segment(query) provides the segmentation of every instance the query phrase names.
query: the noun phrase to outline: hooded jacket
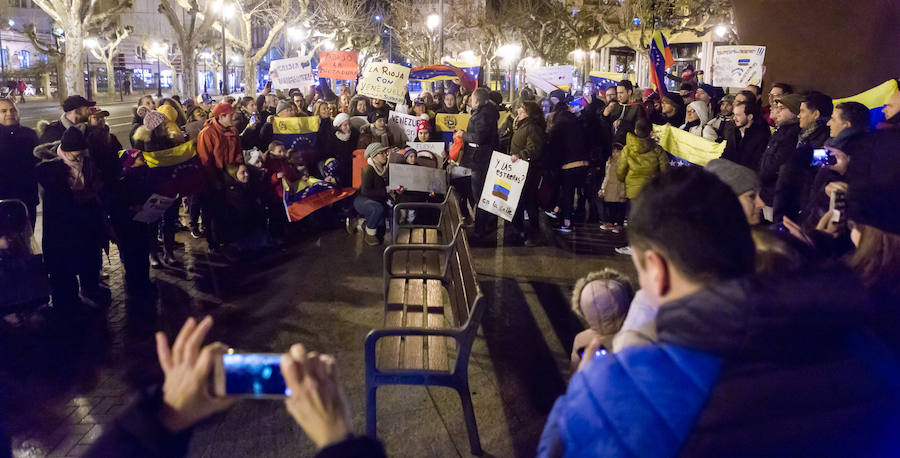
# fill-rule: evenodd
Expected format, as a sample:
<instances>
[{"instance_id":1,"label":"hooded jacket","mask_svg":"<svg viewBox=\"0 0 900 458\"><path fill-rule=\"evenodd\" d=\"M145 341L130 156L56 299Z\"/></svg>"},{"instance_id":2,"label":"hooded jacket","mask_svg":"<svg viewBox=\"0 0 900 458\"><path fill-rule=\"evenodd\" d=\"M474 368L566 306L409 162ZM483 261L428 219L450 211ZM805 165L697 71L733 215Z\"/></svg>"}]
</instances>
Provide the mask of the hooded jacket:
<instances>
[{"instance_id":1,"label":"hooded jacket","mask_svg":"<svg viewBox=\"0 0 900 458\"><path fill-rule=\"evenodd\" d=\"M657 319L660 344L634 347L598 359L572 378L566 394L559 398L551 411L539 444L538 456L893 456L900 445L896 430L900 425L898 364L867 329L868 309L859 301L862 296L858 283L844 270L830 270L779 278L744 278L722 281L698 292L660 306Z\"/></svg>"},{"instance_id":2,"label":"hooded jacket","mask_svg":"<svg viewBox=\"0 0 900 458\"><path fill-rule=\"evenodd\" d=\"M667 169L668 161L666 152L652 140L648 138L641 138L629 133L626 138L626 143L618 160L616 176L619 180L625 182L627 198L632 199L636 197L644 185L659 173L663 172Z\"/></svg>"},{"instance_id":3,"label":"hooded jacket","mask_svg":"<svg viewBox=\"0 0 900 458\"><path fill-rule=\"evenodd\" d=\"M521 158L528 161L533 166L537 166L542 159L546 136L544 130L535 122L529 116L514 123L514 129L510 144L509 154L516 154Z\"/></svg>"},{"instance_id":4,"label":"hooded jacket","mask_svg":"<svg viewBox=\"0 0 900 458\"><path fill-rule=\"evenodd\" d=\"M222 171L227 165L243 163L243 159L240 138L233 127L224 128L214 118L207 121L204 128L198 136L197 144L198 154L207 172L208 178L213 178L217 169Z\"/></svg>"},{"instance_id":5,"label":"hooded jacket","mask_svg":"<svg viewBox=\"0 0 900 458\"><path fill-rule=\"evenodd\" d=\"M705 103L701 101L695 101L687 105L696 112L699 118L699 124L688 127L689 122L680 126L680 130L685 130L694 135L700 136L708 140L713 141L717 139L718 135L713 127L708 125L710 119L709 106Z\"/></svg>"},{"instance_id":6,"label":"hooded jacket","mask_svg":"<svg viewBox=\"0 0 900 458\"><path fill-rule=\"evenodd\" d=\"M66 118L66 114L64 112L59 119L48 124L41 133L38 143L43 144L49 143L61 140L64 133L69 127L76 126ZM85 123L82 123L78 126L84 130Z\"/></svg>"}]
</instances>

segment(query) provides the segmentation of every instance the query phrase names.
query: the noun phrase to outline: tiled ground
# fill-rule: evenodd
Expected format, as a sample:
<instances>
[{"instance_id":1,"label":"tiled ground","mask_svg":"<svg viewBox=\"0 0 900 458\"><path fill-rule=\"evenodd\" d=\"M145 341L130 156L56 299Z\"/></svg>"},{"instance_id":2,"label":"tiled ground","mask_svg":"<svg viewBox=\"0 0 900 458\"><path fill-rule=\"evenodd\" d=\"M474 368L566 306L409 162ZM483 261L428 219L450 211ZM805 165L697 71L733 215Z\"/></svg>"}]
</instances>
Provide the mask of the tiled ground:
<instances>
[{"instance_id":1,"label":"tiled ground","mask_svg":"<svg viewBox=\"0 0 900 458\"><path fill-rule=\"evenodd\" d=\"M185 242L183 268L153 272L159 291L159 301L124 297L120 266L114 245L104 266L114 297L108 310L95 310L65 321L39 315L0 334L0 411L16 457L80 456L128 400L136 388L160 381L152 333L159 328L172 335L187 316L213 315L217 322L210 337L246 351L284 351L294 341L337 356L356 431L363 431L365 408L362 339L381 319L381 249L367 247L341 230L305 227L287 250L249 264L231 267L207 261L204 242L178 236ZM568 353L580 324L569 311L568 292L577 277L606 265L632 272L627 257L574 254L556 247L475 249L476 264L483 289L491 304L473 350L469 375L482 444L491 456L532 456L545 418L554 399L566 388ZM455 392L440 388L390 387L379 390L378 431L391 456L467 456L468 444ZM276 401L246 401L197 427L189 453L191 457L312 456L315 450ZM590 244L590 251L604 253L621 241L603 241ZM559 240L561 247L584 246L585 240L570 237Z\"/></svg>"}]
</instances>

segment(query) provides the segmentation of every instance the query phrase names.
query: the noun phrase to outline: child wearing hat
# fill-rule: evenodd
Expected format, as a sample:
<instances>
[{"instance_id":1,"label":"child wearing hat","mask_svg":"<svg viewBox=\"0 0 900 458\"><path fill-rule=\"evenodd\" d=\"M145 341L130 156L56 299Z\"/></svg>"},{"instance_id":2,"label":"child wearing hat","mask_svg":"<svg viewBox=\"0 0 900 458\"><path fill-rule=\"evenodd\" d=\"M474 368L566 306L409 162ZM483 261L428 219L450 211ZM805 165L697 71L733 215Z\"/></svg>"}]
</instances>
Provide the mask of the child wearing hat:
<instances>
[{"instance_id":1,"label":"child wearing hat","mask_svg":"<svg viewBox=\"0 0 900 458\"><path fill-rule=\"evenodd\" d=\"M601 271L592 272L577 281L572 294L571 301L574 312L588 325L588 329L576 335L571 356L571 363L572 373L576 370L582 358L585 348L589 346L593 340L599 339L602 349L611 353L613 348L612 342L614 337L620 330L628 312L631 301L634 295L630 280L626 276L615 270L606 268Z\"/></svg>"}]
</instances>

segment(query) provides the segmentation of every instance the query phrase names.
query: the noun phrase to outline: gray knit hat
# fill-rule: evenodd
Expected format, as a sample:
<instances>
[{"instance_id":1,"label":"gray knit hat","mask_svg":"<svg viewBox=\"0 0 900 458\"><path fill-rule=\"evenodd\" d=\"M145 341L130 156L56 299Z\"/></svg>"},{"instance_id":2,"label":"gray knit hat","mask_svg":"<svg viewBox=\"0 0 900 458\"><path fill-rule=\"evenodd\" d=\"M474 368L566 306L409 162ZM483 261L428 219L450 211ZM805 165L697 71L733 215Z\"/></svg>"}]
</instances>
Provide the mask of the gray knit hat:
<instances>
[{"instance_id":1,"label":"gray knit hat","mask_svg":"<svg viewBox=\"0 0 900 458\"><path fill-rule=\"evenodd\" d=\"M734 193L739 196L750 190L757 189L759 186L757 175L753 170L749 168L726 159L719 158L711 161L705 166L706 170L714 175L731 188Z\"/></svg>"},{"instance_id":2,"label":"gray knit hat","mask_svg":"<svg viewBox=\"0 0 900 458\"><path fill-rule=\"evenodd\" d=\"M381 144L382 143L375 142L368 145L365 150L365 158L367 159L371 158L380 153L385 151L389 148Z\"/></svg>"}]
</instances>

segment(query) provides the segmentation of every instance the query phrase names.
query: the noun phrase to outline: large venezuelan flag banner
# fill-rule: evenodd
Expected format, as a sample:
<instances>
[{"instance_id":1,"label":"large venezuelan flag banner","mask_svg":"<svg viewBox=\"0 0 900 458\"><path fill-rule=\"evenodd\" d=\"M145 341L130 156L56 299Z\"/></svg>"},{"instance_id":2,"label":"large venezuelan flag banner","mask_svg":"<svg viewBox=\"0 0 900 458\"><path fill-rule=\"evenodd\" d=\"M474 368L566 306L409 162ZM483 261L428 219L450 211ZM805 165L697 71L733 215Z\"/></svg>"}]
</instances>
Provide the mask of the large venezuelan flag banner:
<instances>
[{"instance_id":1,"label":"large venezuelan flag banner","mask_svg":"<svg viewBox=\"0 0 900 458\"><path fill-rule=\"evenodd\" d=\"M849 97L833 100L834 105L845 102L857 102L866 106L870 111L870 126L874 129L876 125L884 120L884 115L882 110L890 98L898 89L898 84L897 80L893 79L885 82L880 85L859 94Z\"/></svg>"},{"instance_id":2,"label":"large venezuelan flag banner","mask_svg":"<svg viewBox=\"0 0 900 458\"><path fill-rule=\"evenodd\" d=\"M669 125L660 126L654 125L653 130L653 136L658 138L658 145L668 153L670 167L692 165L705 166L708 162L721 156L725 148L725 142L717 143Z\"/></svg>"},{"instance_id":3,"label":"large venezuelan flag banner","mask_svg":"<svg viewBox=\"0 0 900 458\"><path fill-rule=\"evenodd\" d=\"M445 144L445 151L448 151L453 141L453 133L457 130L466 130L471 115L463 113L459 114L452 114L440 113L436 115L435 121L436 131L441 135L441 139ZM499 112L498 129L510 118L510 112L506 111Z\"/></svg>"},{"instance_id":4,"label":"large venezuelan flag banner","mask_svg":"<svg viewBox=\"0 0 900 458\"><path fill-rule=\"evenodd\" d=\"M287 150L302 149L306 147L312 147L315 143L316 135L319 128L319 118L316 116L308 116L306 117L276 117L273 122L273 139L280 141L285 144Z\"/></svg>"},{"instance_id":5,"label":"large venezuelan flag banner","mask_svg":"<svg viewBox=\"0 0 900 458\"><path fill-rule=\"evenodd\" d=\"M295 222L322 208L348 197L352 196L355 192L355 188L337 188L335 184L327 181L310 178L306 180L299 180L295 182L289 182L282 178L283 191L283 202L289 222Z\"/></svg>"},{"instance_id":6,"label":"large venezuelan flag banner","mask_svg":"<svg viewBox=\"0 0 900 458\"><path fill-rule=\"evenodd\" d=\"M608 72L592 71L589 75L590 81L598 88L603 89L616 86L621 81L627 77L624 73Z\"/></svg>"},{"instance_id":7,"label":"large venezuelan flag banner","mask_svg":"<svg viewBox=\"0 0 900 458\"><path fill-rule=\"evenodd\" d=\"M164 150L152 152L141 152L149 169L149 182L156 193L170 197L174 197L179 194L183 196L193 194L201 190L204 184L204 178L202 164L197 154L196 145L192 140L178 146ZM119 152L120 157L124 154L124 150Z\"/></svg>"},{"instance_id":8,"label":"large venezuelan flag banner","mask_svg":"<svg viewBox=\"0 0 900 458\"><path fill-rule=\"evenodd\" d=\"M650 78L656 89L659 94L667 94L664 80L667 69L674 65L674 60L667 41L661 31L657 31L653 33L649 54L651 66Z\"/></svg>"}]
</instances>

